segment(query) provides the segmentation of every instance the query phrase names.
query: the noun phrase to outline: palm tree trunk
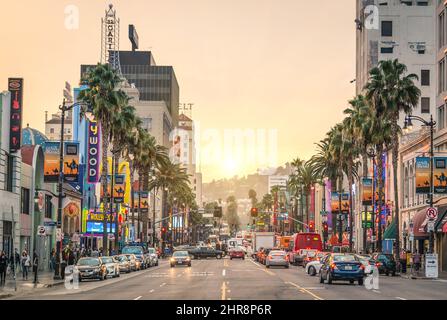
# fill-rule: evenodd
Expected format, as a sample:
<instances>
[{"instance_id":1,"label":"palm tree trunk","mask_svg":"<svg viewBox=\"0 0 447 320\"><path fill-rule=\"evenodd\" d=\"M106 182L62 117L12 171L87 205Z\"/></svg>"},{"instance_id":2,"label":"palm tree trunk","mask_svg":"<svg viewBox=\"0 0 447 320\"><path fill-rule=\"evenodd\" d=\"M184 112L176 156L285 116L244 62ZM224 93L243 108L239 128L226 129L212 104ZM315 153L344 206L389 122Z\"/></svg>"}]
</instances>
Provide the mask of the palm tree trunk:
<instances>
[{"instance_id":1,"label":"palm tree trunk","mask_svg":"<svg viewBox=\"0 0 447 320\"><path fill-rule=\"evenodd\" d=\"M343 238L343 233L342 229L343 225L342 216L341 208L342 210L341 202L341 198L343 186L343 171L341 171L341 174L340 174L338 179L339 187L339 210L337 215L339 236L339 242L341 246Z\"/></svg>"},{"instance_id":2,"label":"palm tree trunk","mask_svg":"<svg viewBox=\"0 0 447 320\"><path fill-rule=\"evenodd\" d=\"M382 249L382 232L381 217L382 213L383 185L383 148L380 144L377 147L378 166L377 170L378 174L378 219L377 244L377 250L380 252Z\"/></svg>"},{"instance_id":3,"label":"palm tree trunk","mask_svg":"<svg viewBox=\"0 0 447 320\"><path fill-rule=\"evenodd\" d=\"M102 131L102 163L101 182L103 193L103 247L102 254L107 257L108 253L108 232L107 234L108 216L107 214L108 210L108 201L109 197L108 196L107 189L108 181L107 183L108 173L108 161L107 154L109 142L108 139L108 130L106 125L103 123L101 127Z\"/></svg>"},{"instance_id":4,"label":"palm tree trunk","mask_svg":"<svg viewBox=\"0 0 447 320\"><path fill-rule=\"evenodd\" d=\"M396 233L395 249L395 253L396 261L398 261L400 254L400 236L399 213L399 209L398 180L397 175L398 167L397 169L398 163L398 148L399 142L398 144L399 139L398 134L398 123L397 125L398 117L398 112L394 114L393 122L393 126L392 130L393 138L392 159L393 167L393 175L394 197L394 202Z\"/></svg>"},{"instance_id":5,"label":"palm tree trunk","mask_svg":"<svg viewBox=\"0 0 447 320\"><path fill-rule=\"evenodd\" d=\"M144 213L142 213L142 220L143 224L142 229L143 234L142 241L145 243L147 243L148 239L147 240L148 226L148 213L146 212ZM148 191L148 172L145 170L142 175L143 180L142 184L143 190L144 192Z\"/></svg>"},{"instance_id":6,"label":"palm tree trunk","mask_svg":"<svg viewBox=\"0 0 447 320\"><path fill-rule=\"evenodd\" d=\"M133 186L134 180L134 168L133 161L132 159L129 163L130 178L131 192L131 201L132 223L133 228L135 225L135 219L134 215L135 215L134 205L135 203Z\"/></svg>"},{"instance_id":7,"label":"palm tree trunk","mask_svg":"<svg viewBox=\"0 0 447 320\"><path fill-rule=\"evenodd\" d=\"M349 191L349 204L350 208L349 215L349 248L350 252L352 252L353 246L353 212L352 185L354 184L353 177L353 172L352 168L353 164L352 159L348 165L348 171Z\"/></svg>"},{"instance_id":8,"label":"palm tree trunk","mask_svg":"<svg viewBox=\"0 0 447 320\"><path fill-rule=\"evenodd\" d=\"M363 178L367 178L368 174L368 156L366 152L366 145L364 149L365 150L362 154L362 158L363 164L362 166L363 170ZM367 251L367 229L365 226L363 229L363 250L365 254ZM368 213L367 215L368 209L366 205L364 209L365 215L365 220L368 216Z\"/></svg>"}]
</instances>

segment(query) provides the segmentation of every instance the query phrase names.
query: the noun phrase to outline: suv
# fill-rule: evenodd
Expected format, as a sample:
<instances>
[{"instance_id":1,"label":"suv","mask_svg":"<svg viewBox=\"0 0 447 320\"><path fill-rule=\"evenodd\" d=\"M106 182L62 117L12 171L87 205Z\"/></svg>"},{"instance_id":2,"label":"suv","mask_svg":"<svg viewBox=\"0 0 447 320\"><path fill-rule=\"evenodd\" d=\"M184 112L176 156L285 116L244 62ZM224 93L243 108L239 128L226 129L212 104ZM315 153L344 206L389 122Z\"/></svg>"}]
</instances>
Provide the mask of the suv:
<instances>
[{"instance_id":1,"label":"suv","mask_svg":"<svg viewBox=\"0 0 447 320\"><path fill-rule=\"evenodd\" d=\"M388 276L391 272L392 276L396 276L396 262L393 255L392 254L376 253L375 252L372 257L378 269L380 274L385 274Z\"/></svg>"},{"instance_id":2,"label":"suv","mask_svg":"<svg viewBox=\"0 0 447 320\"><path fill-rule=\"evenodd\" d=\"M220 259L224 256L224 252L220 250L217 250L211 247L199 247L188 251L190 255L191 255L196 259L204 258L213 257Z\"/></svg>"},{"instance_id":3,"label":"suv","mask_svg":"<svg viewBox=\"0 0 447 320\"><path fill-rule=\"evenodd\" d=\"M151 259L150 255L147 250L143 245L126 245L122 250L122 254L134 254L139 262L141 263L141 267L142 269L149 268L151 265Z\"/></svg>"}]
</instances>

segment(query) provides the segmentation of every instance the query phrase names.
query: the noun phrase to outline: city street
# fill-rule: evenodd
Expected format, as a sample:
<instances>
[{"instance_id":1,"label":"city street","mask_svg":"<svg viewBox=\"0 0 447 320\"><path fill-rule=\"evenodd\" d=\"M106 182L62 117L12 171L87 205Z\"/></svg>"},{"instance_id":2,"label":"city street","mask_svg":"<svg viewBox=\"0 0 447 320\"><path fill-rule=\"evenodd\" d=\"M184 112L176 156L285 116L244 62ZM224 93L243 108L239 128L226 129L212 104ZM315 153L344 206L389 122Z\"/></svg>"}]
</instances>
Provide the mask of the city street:
<instances>
[{"instance_id":1,"label":"city street","mask_svg":"<svg viewBox=\"0 0 447 320\"><path fill-rule=\"evenodd\" d=\"M40 289L26 296L16 297L10 299L79 300L117 300L256 300L356 300L400 300L423 299L431 300L444 299L447 295L447 280L413 280L400 277L392 277L380 276L379 290L369 290L362 286L345 282L336 282L332 285L320 284L318 278L307 275L302 267L292 266L288 269L280 268L272 268L268 269L248 258L244 260L232 260L226 258L219 260L214 259L200 260L194 260L191 268L181 267L170 268L167 260L161 261L160 266L122 276L115 279L109 279L103 282L95 281L81 282L78 290L68 290L61 286L57 288Z\"/></svg>"}]
</instances>

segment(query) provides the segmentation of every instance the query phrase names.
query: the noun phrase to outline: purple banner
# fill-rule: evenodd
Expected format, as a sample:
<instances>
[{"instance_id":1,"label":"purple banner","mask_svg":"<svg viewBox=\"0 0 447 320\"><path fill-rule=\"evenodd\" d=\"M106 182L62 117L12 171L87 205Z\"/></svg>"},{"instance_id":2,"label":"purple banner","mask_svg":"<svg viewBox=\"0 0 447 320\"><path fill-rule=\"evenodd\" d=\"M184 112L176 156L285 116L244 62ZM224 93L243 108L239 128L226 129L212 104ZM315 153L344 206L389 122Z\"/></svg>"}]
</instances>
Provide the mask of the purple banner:
<instances>
[{"instance_id":1,"label":"purple banner","mask_svg":"<svg viewBox=\"0 0 447 320\"><path fill-rule=\"evenodd\" d=\"M88 133L87 156L87 183L98 183L100 175L99 169L100 155L100 125L94 120L92 121L88 121Z\"/></svg>"}]
</instances>

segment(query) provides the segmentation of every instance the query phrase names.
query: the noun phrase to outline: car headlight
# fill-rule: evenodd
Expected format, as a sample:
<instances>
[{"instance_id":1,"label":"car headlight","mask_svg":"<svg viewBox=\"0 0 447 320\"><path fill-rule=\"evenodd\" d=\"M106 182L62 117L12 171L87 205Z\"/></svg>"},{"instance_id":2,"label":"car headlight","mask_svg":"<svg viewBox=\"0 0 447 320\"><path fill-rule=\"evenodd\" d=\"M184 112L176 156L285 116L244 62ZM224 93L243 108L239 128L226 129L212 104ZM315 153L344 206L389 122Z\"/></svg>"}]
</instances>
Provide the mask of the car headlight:
<instances>
[{"instance_id":1,"label":"car headlight","mask_svg":"<svg viewBox=\"0 0 447 320\"><path fill-rule=\"evenodd\" d=\"M175 259L173 258L170 259L171 262L175 262Z\"/></svg>"}]
</instances>

